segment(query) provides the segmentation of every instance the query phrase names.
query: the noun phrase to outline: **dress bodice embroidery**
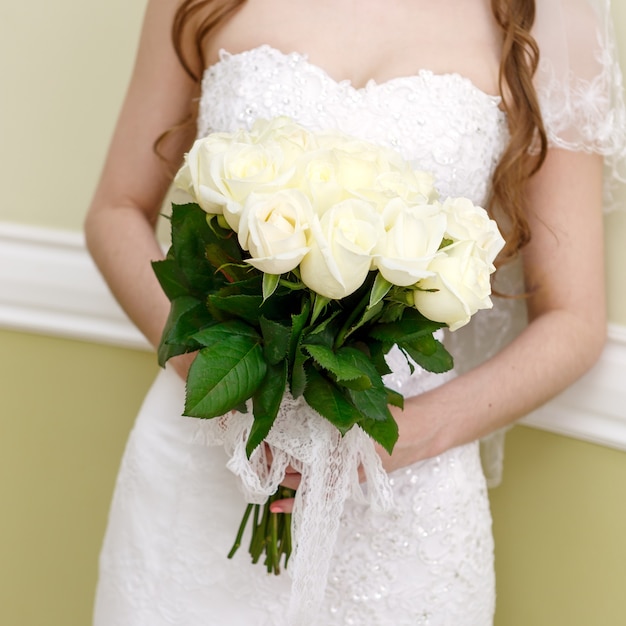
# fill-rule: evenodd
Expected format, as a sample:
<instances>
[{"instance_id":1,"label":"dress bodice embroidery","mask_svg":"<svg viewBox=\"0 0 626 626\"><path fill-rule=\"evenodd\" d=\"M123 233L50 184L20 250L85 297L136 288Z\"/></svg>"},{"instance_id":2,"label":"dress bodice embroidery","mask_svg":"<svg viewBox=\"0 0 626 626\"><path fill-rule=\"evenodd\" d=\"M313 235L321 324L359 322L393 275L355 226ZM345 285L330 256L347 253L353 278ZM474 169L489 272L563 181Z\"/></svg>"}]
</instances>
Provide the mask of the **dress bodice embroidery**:
<instances>
[{"instance_id":1,"label":"dress bodice embroidery","mask_svg":"<svg viewBox=\"0 0 626 626\"><path fill-rule=\"evenodd\" d=\"M488 182L502 150L507 136L505 115L499 106L500 98L482 92L468 79L457 74L436 74L425 70L413 75L395 78L383 83L369 82L362 88L356 88L348 81L336 81L321 68L309 62L306 56L295 52L287 54L266 45L236 54L221 51L219 61L205 71L202 85L198 129L200 137L213 130L230 131L240 127L249 128L256 119L285 115L312 129L338 130L356 137L394 148L419 168L434 173L441 196L466 196L483 205L488 192Z\"/></svg>"}]
</instances>

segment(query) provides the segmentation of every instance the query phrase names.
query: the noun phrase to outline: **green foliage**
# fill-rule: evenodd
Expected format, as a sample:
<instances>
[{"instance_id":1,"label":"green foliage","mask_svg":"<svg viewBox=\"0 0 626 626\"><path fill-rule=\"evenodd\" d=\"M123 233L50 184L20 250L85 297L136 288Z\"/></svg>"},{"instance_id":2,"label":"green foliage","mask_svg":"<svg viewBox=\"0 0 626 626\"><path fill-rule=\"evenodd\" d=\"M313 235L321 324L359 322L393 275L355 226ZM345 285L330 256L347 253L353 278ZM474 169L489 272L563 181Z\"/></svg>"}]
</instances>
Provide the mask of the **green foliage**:
<instances>
[{"instance_id":1,"label":"green foliage","mask_svg":"<svg viewBox=\"0 0 626 626\"><path fill-rule=\"evenodd\" d=\"M159 362L162 366L170 357L187 352L198 351L187 380L185 415L207 418L223 415L252 401L254 420L247 448L248 455L264 440L273 424L286 388L296 397L303 395L308 404L344 433L357 424L390 452L399 434L388 405L402 406L402 396L385 387L381 377L390 372L384 357L393 345L398 345L409 361L433 372L444 372L452 367L452 358L432 334L443 326L421 316L412 305L412 290L395 287L373 271L361 288L339 302L312 293L304 287L296 270L281 276L263 274L245 261L235 235L194 204L174 205L171 219L172 245L165 260L152 264L159 281L172 304L159 349Z\"/></svg>"},{"instance_id":2,"label":"green foliage","mask_svg":"<svg viewBox=\"0 0 626 626\"><path fill-rule=\"evenodd\" d=\"M193 362L188 375L185 414L194 417L209 418L223 415L251 397L264 379L267 369L261 345L261 337L250 327L240 322L233 321L212 326L196 334L194 338L202 347Z\"/></svg>"},{"instance_id":3,"label":"green foliage","mask_svg":"<svg viewBox=\"0 0 626 626\"><path fill-rule=\"evenodd\" d=\"M331 422L343 435L362 418L356 407L346 398L337 385L324 376L314 367L309 365L307 369L307 383L304 393L304 398L311 407Z\"/></svg>"},{"instance_id":4,"label":"green foliage","mask_svg":"<svg viewBox=\"0 0 626 626\"><path fill-rule=\"evenodd\" d=\"M421 316L413 306L412 290L394 287L376 272L371 272L364 284L354 294L337 302L310 292L303 284L297 270L283 275L265 275L246 262L233 232L220 226L219 220L205 214L197 204L174 205L171 219L172 245L165 260L153 263L154 272L172 305L158 351L159 364L163 366L171 357L187 352L198 352L187 377L185 415L208 419L252 406L253 420L246 447L248 457L266 439L276 419L286 388L295 397L303 396L309 405L344 434L357 425L391 453L398 437L398 428L388 406L403 407L403 396L385 386L382 377L390 372L384 355L397 344L412 370L415 363L431 372L442 372L452 368L452 358L433 334L443 326ZM276 499L295 496L293 491L282 488L263 505L248 505L229 558L239 549L247 523L253 526L249 551L255 563L264 555L268 572L279 573L282 560L286 566L291 550L290 516L271 513L269 506Z\"/></svg>"},{"instance_id":5,"label":"green foliage","mask_svg":"<svg viewBox=\"0 0 626 626\"><path fill-rule=\"evenodd\" d=\"M202 302L192 296L181 296L172 300L170 310L158 351L158 362L162 367L171 357L191 351L198 347L193 337L200 330L213 322Z\"/></svg>"},{"instance_id":6,"label":"green foliage","mask_svg":"<svg viewBox=\"0 0 626 626\"><path fill-rule=\"evenodd\" d=\"M268 366L265 377L253 396L253 408L254 420L247 444L246 451L249 457L256 447L261 444L268 434L277 416L284 393L287 377L287 361L283 360L282 362Z\"/></svg>"}]
</instances>

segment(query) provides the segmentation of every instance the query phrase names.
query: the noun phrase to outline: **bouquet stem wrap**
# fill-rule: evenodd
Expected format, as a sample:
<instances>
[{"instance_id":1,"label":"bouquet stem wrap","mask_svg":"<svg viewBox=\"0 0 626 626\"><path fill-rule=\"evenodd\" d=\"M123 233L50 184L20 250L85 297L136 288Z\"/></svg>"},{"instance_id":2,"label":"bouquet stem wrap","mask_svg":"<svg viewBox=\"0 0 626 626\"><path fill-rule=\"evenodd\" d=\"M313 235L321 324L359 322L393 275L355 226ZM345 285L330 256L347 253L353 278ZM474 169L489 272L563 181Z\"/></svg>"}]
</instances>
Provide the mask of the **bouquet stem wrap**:
<instances>
[{"instance_id":1,"label":"bouquet stem wrap","mask_svg":"<svg viewBox=\"0 0 626 626\"><path fill-rule=\"evenodd\" d=\"M289 464L302 474L302 481L296 493L292 519L293 549L288 571L292 579L292 592L289 610L290 623L299 626L313 624L317 609L323 600L329 565L346 499L350 497L363 501L380 510L389 510L393 505L393 497L388 477L384 470L371 438L360 427L354 427L344 436L328 421L312 409L302 397L295 399L287 392L281 404L276 420L266 439L267 448L259 446L248 460L246 446L253 419L252 413L236 413L211 420L210 444L223 445L230 458L227 466L240 480L245 499L250 502L261 504L277 490ZM359 484L359 466L367 478L367 491ZM270 451L272 459L269 465L266 449Z\"/></svg>"}]
</instances>

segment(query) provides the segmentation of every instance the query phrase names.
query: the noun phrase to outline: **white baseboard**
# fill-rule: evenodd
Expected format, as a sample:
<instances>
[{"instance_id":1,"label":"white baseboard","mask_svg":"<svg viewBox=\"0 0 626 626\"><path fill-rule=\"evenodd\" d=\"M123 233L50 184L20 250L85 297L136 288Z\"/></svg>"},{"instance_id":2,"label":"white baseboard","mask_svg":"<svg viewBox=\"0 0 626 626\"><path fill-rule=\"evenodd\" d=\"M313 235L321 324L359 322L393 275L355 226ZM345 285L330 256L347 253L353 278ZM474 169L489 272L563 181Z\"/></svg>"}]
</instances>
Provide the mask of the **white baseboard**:
<instances>
[{"instance_id":1,"label":"white baseboard","mask_svg":"<svg viewBox=\"0 0 626 626\"><path fill-rule=\"evenodd\" d=\"M82 234L0 222L0 328L83 340L136 349L150 349L148 343L129 321L112 296L86 251ZM540 409L522 420L524 424L626 451L626 326L610 325L607 345L597 365L571 388Z\"/></svg>"},{"instance_id":2,"label":"white baseboard","mask_svg":"<svg viewBox=\"0 0 626 626\"><path fill-rule=\"evenodd\" d=\"M22 331L106 343L130 348L149 349L149 344L137 329L131 324L122 310L113 298L86 250L83 235L76 232L47 229L0 222L0 327Z\"/></svg>"},{"instance_id":3,"label":"white baseboard","mask_svg":"<svg viewBox=\"0 0 626 626\"><path fill-rule=\"evenodd\" d=\"M560 434L575 437L591 442L626 450L626 327L612 324L609 326L607 344L598 363L576 383L544 406L523 419L522 423Z\"/></svg>"}]
</instances>

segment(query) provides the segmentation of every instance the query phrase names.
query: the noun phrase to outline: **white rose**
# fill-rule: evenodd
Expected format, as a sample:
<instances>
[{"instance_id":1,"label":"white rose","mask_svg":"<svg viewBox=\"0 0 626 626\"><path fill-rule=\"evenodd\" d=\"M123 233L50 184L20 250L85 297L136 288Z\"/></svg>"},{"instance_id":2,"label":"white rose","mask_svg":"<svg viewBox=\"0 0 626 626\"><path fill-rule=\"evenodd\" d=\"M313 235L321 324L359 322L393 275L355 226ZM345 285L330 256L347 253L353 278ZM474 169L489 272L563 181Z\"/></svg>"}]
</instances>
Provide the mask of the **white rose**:
<instances>
[{"instance_id":1,"label":"white rose","mask_svg":"<svg viewBox=\"0 0 626 626\"><path fill-rule=\"evenodd\" d=\"M241 216L238 235L240 245L245 250L249 250L251 257L247 262L262 271L271 274L281 274L291 271L297 266L308 251L306 232L313 212L308 198L298 190L287 189L271 194L251 194L245 204Z\"/></svg>"},{"instance_id":2,"label":"white rose","mask_svg":"<svg viewBox=\"0 0 626 626\"><path fill-rule=\"evenodd\" d=\"M224 216L233 230L238 230L240 207L251 192L271 192L282 188L286 185L293 174L292 170L284 170L284 153L278 144L268 142L267 144L236 144L223 154L222 158L214 159L210 168L219 190L223 193L226 204L224 208Z\"/></svg>"},{"instance_id":3,"label":"white rose","mask_svg":"<svg viewBox=\"0 0 626 626\"><path fill-rule=\"evenodd\" d=\"M210 170L210 165L213 158L226 152L232 145L233 141L231 136L225 133L215 133L204 138L196 140L190 150L185 156L184 164L178 172L174 180L175 186L189 194L198 205L208 213L221 214L225 203L223 194L217 190L215 185L207 174Z\"/></svg>"},{"instance_id":4,"label":"white rose","mask_svg":"<svg viewBox=\"0 0 626 626\"><path fill-rule=\"evenodd\" d=\"M475 205L469 200L465 198L448 198L442 205L442 209L447 216L448 221L447 236L454 241L474 241L482 252L487 263L492 264L505 243L498 229L496 222L490 218L487 212L484 208Z\"/></svg>"},{"instance_id":5,"label":"white rose","mask_svg":"<svg viewBox=\"0 0 626 626\"><path fill-rule=\"evenodd\" d=\"M376 179L376 188L389 192L411 204L428 204L437 199L437 193L434 186L434 177L429 172L419 171L405 170L407 171L399 171L383 172Z\"/></svg>"},{"instance_id":6,"label":"white rose","mask_svg":"<svg viewBox=\"0 0 626 626\"><path fill-rule=\"evenodd\" d=\"M377 176L382 172L390 171L394 166L400 168L404 165L401 157L396 153L388 149L368 142L338 134L327 134L319 136L319 144L323 149L327 149L334 153L338 168L337 178L341 186L350 194L354 194L359 191L374 187Z\"/></svg>"},{"instance_id":7,"label":"white rose","mask_svg":"<svg viewBox=\"0 0 626 626\"><path fill-rule=\"evenodd\" d=\"M318 142L320 147L339 150L344 153L354 155L366 160L376 163L379 172L394 170L403 170L410 166L397 151L385 146L364 140L338 132L330 132L318 134Z\"/></svg>"},{"instance_id":8,"label":"white rose","mask_svg":"<svg viewBox=\"0 0 626 626\"><path fill-rule=\"evenodd\" d=\"M305 154L298 163L298 172L295 179L299 188L311 198L316 214L321 215L330 207L348 198L346 192L339 180L339 172L340 168L336 153L327 149L321 149Z\"/></svg>"},{"instance_id":9,"label":"white rose","mask_svg":"<svg viewBox=\"0 0 626 626\"><path fill-rule=\"evenodd\" d=\"M291 147L295 157L305 151L309 151L317 148L317 144L316 135L301 125L295 122L291 118L284 116L280 116L270 120L258 119L254 124L251 131L251 135L254 142L275 141L286 147Z\"/></svg>"},{"instance_id":10,"label":"white rose","mask_svg":"<svg viewBox=\"0 0 626 626\"><path fill-rule=\"evenodd\" d=\"M429 205L409 206L398 198L388 203L382 214L385 231L373 250L374 263L384 278L392 284L405 287L413 285L421 279L434 275L428 267L437 252L444 236L447 221L444 215L434 207Z\"/></svg>"},{"instance_id":11,"label":"white rose","mask_svg":"<svg viewBox=\"0 0 626 626\"><path fill-rule=\"evenodd\" d=\"M177 184L189 191L201 208L210 213L223 213L230 227L237 230L242 205L251 191L270 191L285 187L294 171L285 166L285 155L280 145L274 142L267 142L263 144L252 144L234 140L225 134L214 134L195 142L186 157L186 164L177 178ZM235 137L246 138L246 134L238 133Z\"/></svg>"},{"instance_id":12,"label":"white rose","mask_svg":"<svg viewBox=\"0 0 626 626\"><path fill-rule=\"evenodd\" d=\"M404 170L395 170L385 171L378 174L371 188L359 190L356 195L364 199L375 203L382 211L389 201L399 198L409 205L429 205L437 199L437 193L433 185L434 179L432 175L426 172L414 171L405 168Z\"/></svg>"},{"instance_id":13,"label":"white rose","mask_svg":"<svg viewBox=\"0 0 626 626\"><path fill-rule=\"evenodd\" d=\"M447 246L434 259L428 268L435 272L435 276L421 280L418 284L419 289L414 292L414 302L417 309L426 317L432 320L445 323L453 331L467 324L473 314L480 309L492 308L490 277L491 267L483 258L482 253L472 241L464 241Z\"/></svg>"},{"instance_id":14,"label":"white rose","mask_svg":"<svg viewBox=\"0 0 626 626\"><path fill-rule=\"evenodd\" d=\"M377 165L375 160L369 160L372 155L361 153L352 153L336 150L339 170L338 173L338 179L339 183L346 191L351 192L369 188L373 186L377 173Z\"/></svg>"},{"instance_id":15,"label":"white rose","mask_svg":"<svg viewBox=\"0 0 626 626\"><path fill-rule=\"evenodd\" d=\"M370 204L358 199L348 199L332 207L320 217L314 216L309 234L308 244L311 248L300 264L301 279L306 286L321 295L333 299L339 299L351 294L361 286L371 268L371 252L383 231L382 219Z\"/></svg>"}]
</instances>

